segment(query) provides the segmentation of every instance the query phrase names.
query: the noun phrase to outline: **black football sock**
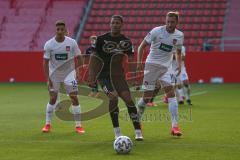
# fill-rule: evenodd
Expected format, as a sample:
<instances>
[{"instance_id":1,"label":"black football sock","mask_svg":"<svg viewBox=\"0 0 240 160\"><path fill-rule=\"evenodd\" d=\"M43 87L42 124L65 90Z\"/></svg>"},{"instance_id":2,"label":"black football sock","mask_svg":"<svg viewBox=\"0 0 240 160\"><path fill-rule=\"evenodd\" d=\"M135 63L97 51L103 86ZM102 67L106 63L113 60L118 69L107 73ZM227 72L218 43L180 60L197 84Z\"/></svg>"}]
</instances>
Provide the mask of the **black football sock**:
<instances>
[{"instance_id":1,"label":"black football sock","mask_svg":"<svg viewBox=\"0 0 240 160\"><path fill-rule=\"evenodd\" d=\"M109 110L112 122L112 124L114 128L119 127L119 122L118 118L119 112L118 104L118 100L110 100L109 103Z\"/></svg>"}]
</instances>

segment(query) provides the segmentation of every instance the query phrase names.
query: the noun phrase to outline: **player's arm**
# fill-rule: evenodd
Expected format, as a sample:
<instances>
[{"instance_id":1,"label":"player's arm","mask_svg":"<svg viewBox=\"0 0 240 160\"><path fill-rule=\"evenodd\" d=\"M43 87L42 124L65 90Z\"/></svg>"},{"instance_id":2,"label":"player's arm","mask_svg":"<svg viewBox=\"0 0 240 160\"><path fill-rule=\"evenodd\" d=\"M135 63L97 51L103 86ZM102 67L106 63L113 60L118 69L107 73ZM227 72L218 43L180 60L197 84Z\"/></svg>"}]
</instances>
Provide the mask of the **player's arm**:
<instances>
[{"instance_id":1,"label":"player's arm","mask_svg":"<svg viewBox=\"0 0 240 160\"><path fill-rule=\"evenodd\" d=\"M101 72L103 66L103 62L102 61L98 56L96 52L94 52L94 53L90 55L89 70L88 78L88 82L90 86L94 85L97 79L98 74Z\"/></svg>"},{"instance_id":2,"label":"player's arm","mask_svg":"<svg viewBox=\"0 0 240 160\"><path fill-rule=\"evenodd\" d=\"M144 39L141 43L139 47L138 48L137 64L137 68L138 70L142 70L142 61L143 55L145 51L145 49L150 43L151 45L151 43L155 38L156 33L156 29L155 28L151 30Z\"/></svg>"},{"instance_id":3,"label":"player's arm","mask_svg":"<svg viewBox=\"0 0 240 160\"><path fill-rule=\"evenodd\" d=\"M184 38L184 34L182 34L180 38L179 36L179 40L176 46L177 47L176 50L176 55L177 69L176 67L177 72L176 76L179 76L181 72L182 58L182 53L183 51L185 55L185 50L183 46Z\"/></svg>"},{"instance_id":4,"label":"player's arm","mask_svg":"<svg viewBox=\"0 0 240 160\"><path fill-rule=\"evenodd\" d=\"M185 61L185 56L183 54L182 56L181 60L182 58L182 63L186 62Z\"/></svg>"},{"instance_id":5,"label":"player's arm","mask_svg":"<svg viewBox=\"0 0 240 160\"><path fill-rule=\"evenodd\" d=\"M49 72L49 63L50 55L50 51L45 43L44 49L43 62L43 69L45 77L50 88L52 87L52 83L50 78L49 75L50 77Z\"/></svg>"},{"instance_id":6,"label":"player's arm","mask_svg":"<svg viewBox=\"0 0 240 160\"><path fill-rule=\"evenodd\" d=\"M130 43L131 41L131 46L129 50L127 52L128 58L128 62L133 63L134 61L134 45L133 47L131 40Z\"/></svg>"},{"instance_id":7,"label":"player's arm","mask_svg":"<svg viewBox=\"0 0 240 160\"><path fill-rule=\"evenodd\" d=\"M148 45L148 42L144 39L141 43L139 47L138 48L137 63L137 70L142 70L142 60L145 49Z\"/></svg>"},{"instance_id":8,"label":"player's arm","mask_svg":"<svg viewBox=\"0 0 240 160\"><path fill-rule=\"evenodd\" d=\"M135 82L131 80L135 80L136 74L137 76L136 69L136 63L134 53L135 55L134 51L134 47L131 41L129 42L131 42L131 46L127 52L127 61L124 61L128 64L126 64L127 68L127 72L131 74L133 74L133 78L132 76L133 79L127 81L133 84L134 86L135 84Z\"/></svg>"},{"instance_id":9,"label":"player's arm","mask_svg":"<svg viewBox=\"0 0 240 160\"><path fill-rule=\"evenodd\" d=\"M43 62L43 68L45 77L48 82L49 79L49 59L45 59L44 57Z\"/></svg>"},{"instance_id":10,"label":"player's arm","mask_svg":"<svg viewBox=\"0 0 240 160\"><path fill-rule=\"evenodd\" d=\"M176 52L175 56L176 58L177 66L176 70L178 71L176 76L177 76L181 73L181 69L182 59L181 49L177 49Z\"/></svg>"},{"instance_id":11,"label":"player's arm","mask_svg":"<svg viewBox=\"0 0 240 160\"><path fill-rule=\"evenodd\" d=\"M49 59L45 59L44 57L43 62L43 68L45 77L47 81L48 87L51 88L52 88L52 82L49 76Z\"/></svg>"},{"instance_id":12,"label":"player's arm","mask_svg":"<svg viewBox=\"0 0 240 160\"><path fill-rule=\"evenodd\" d=\"M75 65L76 79L79 83L80 79L80 71L79 71L81 67L83 64L82 55L81 57L81 52L78 45L76 41L74 39L73 46L74 44L73 48L74 46L74 52L73 50L75 57L74 55L75 61Z\"/></svg>"},{"instance_id":13,"label":"player's arm","mask_svg":"<svg viewBox=\"0 0 240 160\"><path fill-rule=\"evenodd\" d=\"M97 79L98 74L101 72L103 66L103 62L101 58L100 57L100 53L99 51L102 46L101 47L99 36L96 41L96 45L94 50L92 54L90 56L89 66L88 69L89 67L88 82L90 86L93 86L94 85Z\"/></svg>"},{"instance_id":14,"label":"player's arm","mask_svg":"<svg viewBox=\"0 0 240 160\"><path fill-rule=\"evenodd\" d=\"M129 72L134 72L135 73L136 68L134 67L136 67L135 63L134 52L130 54L128 54L127 59L127 65L128 69L127 67L128 71Z\"/></svg>"},{"instance_id":15,"label":"player's arm","mask_svg":"<svg viewBox=\"0 0 240 160\"><path fill-rule=\"evenodd\" d=\"M83 64L82 56L81 55L77 55L75 59L77 59L75 61L75 65L76 79L79 83L80 80L80 69Z\"/></svg>"}]
</instances>

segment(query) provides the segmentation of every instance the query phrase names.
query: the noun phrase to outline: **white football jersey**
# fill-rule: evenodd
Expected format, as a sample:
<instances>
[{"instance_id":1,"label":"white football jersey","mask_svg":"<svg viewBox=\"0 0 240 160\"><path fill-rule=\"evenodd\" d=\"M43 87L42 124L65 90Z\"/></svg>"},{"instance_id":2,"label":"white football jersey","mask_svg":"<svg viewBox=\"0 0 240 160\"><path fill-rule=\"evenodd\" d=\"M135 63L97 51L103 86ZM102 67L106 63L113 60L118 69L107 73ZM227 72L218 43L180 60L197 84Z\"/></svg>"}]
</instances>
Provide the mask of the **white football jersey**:
<instances>
[{"instance_id":1,"label":"white football jersey","mask_svg":"<svg viewBox=\"0 0 240 160\"><path fill-rule=\"evenodd\" d=\"M161 26L153 28L148 34L145 38L145 41L150 44L151 44L149 56L148 54L146 61L148 63L153 63L162 65L169 68L170 66L171 68L172 57L173 59L173 53L175 53L177 48L180 49L182 48L184 39L184 33L176 29L174 33L168 33L166 29L166 25L162 26Z\"/></svg>"},{"instance_id":2,"label":"white football jersey","mask_svg":"<svg viewBox=\"0 0 240 160\"><path fill-rule=\"evenodd\" d=\"M51 79L63 81L66 77L71 71L74 71L74 75L75 73L75 66L74 57L81 54L80 50L76 41L73 39L69 37L65 36L65 40L64 41L60 43L55 40L55 37L52 38L45 43L44 50L44 59L49 59L49 77L51 77Z\"/></svg>"}]
</instances>

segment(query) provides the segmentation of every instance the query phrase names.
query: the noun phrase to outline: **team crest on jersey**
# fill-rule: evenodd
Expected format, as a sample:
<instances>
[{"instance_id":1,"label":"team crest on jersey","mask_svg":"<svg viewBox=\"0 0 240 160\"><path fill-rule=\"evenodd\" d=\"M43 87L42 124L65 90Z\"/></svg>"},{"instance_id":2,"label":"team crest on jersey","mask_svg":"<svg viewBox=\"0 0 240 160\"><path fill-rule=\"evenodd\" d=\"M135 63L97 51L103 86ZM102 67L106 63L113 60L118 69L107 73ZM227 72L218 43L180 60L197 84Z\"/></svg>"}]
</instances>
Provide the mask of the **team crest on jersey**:
<instances>
[{"instance_id":1,"label":"team crest on jersey","mask_svg":"<svg viewBox=\"0 0 240 160\"><path fill-rule=\"evenodd\" d=\"M149 84L147 80L146 82L145 80L144 85L148 85Z\"/></svg>"},{"instance_id":2,"label":"team crest on jersey","mask_svg":"<svg viewBox=\"0 0 240 160\"><path fill-rule=\"evenodd\" d=\"M173 45L176 45L177 41L177 39L173 39Z\"/></svg>"},{"instance_id":3,"label":"team crest on jersey","mask_svg":"<svg viewBox=\"0 0 240 160\"><path fill-rule=\"evenodd\" d=\"M70 46L66 46L66 51L70 51Z\"/></svg>"}]
</instances>

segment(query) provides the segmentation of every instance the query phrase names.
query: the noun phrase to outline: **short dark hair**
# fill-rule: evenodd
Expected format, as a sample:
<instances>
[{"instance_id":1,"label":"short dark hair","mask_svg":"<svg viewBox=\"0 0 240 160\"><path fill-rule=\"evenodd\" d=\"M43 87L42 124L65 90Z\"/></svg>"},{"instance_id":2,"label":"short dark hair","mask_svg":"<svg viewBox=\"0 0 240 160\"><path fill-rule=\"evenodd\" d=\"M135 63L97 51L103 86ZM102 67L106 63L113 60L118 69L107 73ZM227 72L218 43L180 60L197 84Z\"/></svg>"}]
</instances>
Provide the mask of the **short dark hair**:
<instances>
[{"instance_id":1,"label":"short dark hair","mask_svg":"<svg viewBox=\"0 0 240 160\"><path fill-rule=\"evenodd\" d=\"M173 11L171 11L167 13L167 16L170 17L175 17L178 22L179 19L179 12L175 11L176 12Z\"/></svg>"},{"instance_id":2,"label":"short dark hair","mask_svg":"<svg viewBox=\"0 0 240 160\"><path fill-rule=\"evenodd\" d=\"M66 25L64 21L60 20L58 20L57 22L56 20L55 26L61 26L61 25L65 27Z\"/></svg>"},{"instance_id":3,"label":"short dark hair","mask_svg":"<svg viewBox=\"0 0 240 160\"><path fill-rule=\"evenodd\" d=\"M123 16L119 15L114 15L110 18L113 19L118 19L122 22L120 23L123 23Z\"/></svg>"},{"instance_id":4,"label":"short dark hair","mask_svg":"<svg viewBox=\"0 0 240 160\"><path fill-rule=\"evenodd\" d=\"M97 36L93 35L92 36L91 35L89 39L92 40L96 40L97 38Z\"/></svg>"}]
</instances>

